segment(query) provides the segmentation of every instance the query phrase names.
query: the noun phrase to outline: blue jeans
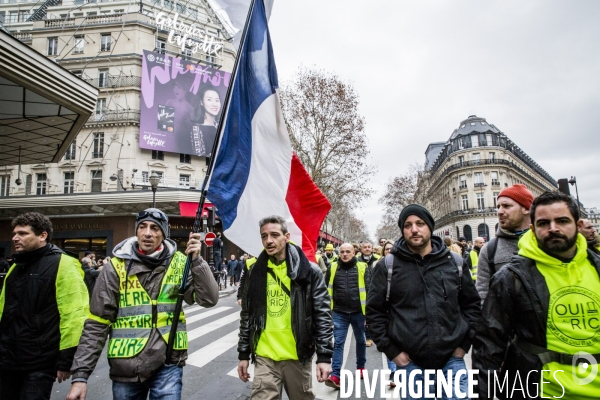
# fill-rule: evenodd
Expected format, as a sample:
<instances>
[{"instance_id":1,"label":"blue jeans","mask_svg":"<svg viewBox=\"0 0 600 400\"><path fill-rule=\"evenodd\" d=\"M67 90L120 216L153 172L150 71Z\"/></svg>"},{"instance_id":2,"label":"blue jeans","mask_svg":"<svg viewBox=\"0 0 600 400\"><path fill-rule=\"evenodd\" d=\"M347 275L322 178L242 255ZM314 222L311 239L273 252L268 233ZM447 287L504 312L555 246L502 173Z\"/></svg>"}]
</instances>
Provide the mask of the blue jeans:
<instances>
[{"instance_id":1,"label":"blue jeans","mask_svg":"<svg viewBox=\"0 0 600 400\"><path fill-rule=\"evenodd\" d=\"M113 381L113 398L121 400L145 400L150 394L149 400L181 400L183 368L176 365L164 365L149 379L143 382L119 382Z\"/></svg>"},{"instance_id":2,"label":"blue jeans","mask_svg":"<svg viewBox=\"0 0 600 400\"><path fill-rule=\"evenodd\" d=\"M332 362L332 375L339 378L343 360L344 346L350 323L353 329L354 335L356 342L356 348L357 368L364 368L366 361L365 318L362 312L348 313L333 311L334 331L334 352Z\"/></svg>"},{"instance_id":3,"label":"blue jeans","mask_svg":"<svg viewBox=\"0 0 600 400\"><path fill-rule=\"evenodd\" d=\"M444 367L442 369L444 376L447 377L447 371L452 371L452 389L453 393L452 397L447 397L443 387L441 392L442 396L436 399L441 400L468 399L468 378L466 365L463 358L455 357L451 357ZM397 371L406 370L407 390L407 397L403 397L400 393L401 399L413 400L429 398L435 398L437 388L435 383L436 379L436 375L430 375L434 383L430 385L429 393L433 394L434 396L425 397L424 377L422 369L411 361L409 364L404 367L398 366ZM410 395L409 387L410 383L409 376L412 371L420 371L414 375L413 386L414 393L418 393L417 386L417 382L420 382L421 396L415 397ZM460 378L459 387L463 397L458 397L457 391L454 385L454 378L459 370L464 370L464 374Z\"/></svg>"}]
</instances>

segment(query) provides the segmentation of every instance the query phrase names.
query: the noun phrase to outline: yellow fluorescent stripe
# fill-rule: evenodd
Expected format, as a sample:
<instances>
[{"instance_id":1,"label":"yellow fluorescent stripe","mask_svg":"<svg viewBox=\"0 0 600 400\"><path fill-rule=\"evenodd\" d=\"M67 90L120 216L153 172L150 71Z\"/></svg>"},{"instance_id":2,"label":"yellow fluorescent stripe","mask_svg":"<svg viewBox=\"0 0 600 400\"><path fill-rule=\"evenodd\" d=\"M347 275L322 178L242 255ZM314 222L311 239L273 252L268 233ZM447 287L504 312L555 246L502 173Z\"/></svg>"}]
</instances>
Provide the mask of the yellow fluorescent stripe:
<instances>
[{"instance_id":1,"label":"yellow fluorescent stripe","mask_svg":"<svg viewBox=\"0 0 600 400\"><path fill-rule=\"evenodd\" d=\"M100 317L94 315L90 313L88 317L88 319L94 320L95 321L106 325L110 325L111 323L111 322L107 320Z\"/></svg>"}]
</instances>

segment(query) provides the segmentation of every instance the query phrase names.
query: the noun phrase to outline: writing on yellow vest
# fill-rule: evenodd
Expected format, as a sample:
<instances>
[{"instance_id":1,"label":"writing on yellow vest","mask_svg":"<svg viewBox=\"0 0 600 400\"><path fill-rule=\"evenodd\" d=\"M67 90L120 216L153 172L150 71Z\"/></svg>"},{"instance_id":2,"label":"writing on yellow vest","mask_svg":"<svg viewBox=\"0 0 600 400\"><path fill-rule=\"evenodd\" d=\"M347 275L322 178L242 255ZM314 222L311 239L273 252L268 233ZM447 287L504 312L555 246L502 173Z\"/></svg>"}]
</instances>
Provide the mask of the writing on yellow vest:
<instances>
[{"instance_id":1,"label":"writing on yellow vest","mask_svg":"<svg viewBox=\"0 0 600 400\"><path fill-rule=\"evenodd\" d=\"M361 309L364 316L366 313L366 302L367 296L365 284L365 273L368 266L365 262L357 262L356 266L358 269L358 279L359 297L361 305ZM330 270L330 279L328 285L328 292L330 297L331 303L331 310L334 306L333 301L333 285L338 265L338 261L334 261L331 265Z\"/></svg>"},{"instance_id":2,"label":"writing on yellow vest","mask_svg":"<svg viewBox=\"0 0 600 400\"><path fill-rule=\"evenodd\" d=\"M120 280L119 289L119 308L117 318L111 326L111 333L107 351L107 358L131 358L140 353L145 347L153 329L157 329L167 344L168 342L177 299L177 293L182 281L186 258L182 253L176 252L163 277L159 294L157 299L153 301L136 276L127 274L124 260L114 257L111 262ZM174 346L174 350L185 350L188 346L184 312L180 312Z\"/></svg>"}]
</instances>

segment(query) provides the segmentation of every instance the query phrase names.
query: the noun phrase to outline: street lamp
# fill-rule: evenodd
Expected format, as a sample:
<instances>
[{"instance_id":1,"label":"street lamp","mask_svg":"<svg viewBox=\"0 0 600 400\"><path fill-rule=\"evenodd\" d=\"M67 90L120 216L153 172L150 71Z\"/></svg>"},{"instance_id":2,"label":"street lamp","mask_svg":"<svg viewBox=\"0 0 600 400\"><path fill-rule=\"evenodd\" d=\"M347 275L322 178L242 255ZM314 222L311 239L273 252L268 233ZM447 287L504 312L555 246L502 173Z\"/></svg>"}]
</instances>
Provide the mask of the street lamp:
<instances>
[{"instance_id":1,"label":"street lamp","mask_svg":"<svg viewBox=\"0 0 600 400\"><path fill-rule=\"evenodd\" d=\"M152 189L153 195L153 203L152 207L155 208L155 197L158 185L160 182L160 177L154 172L153 171L149 178L149 181Z\"/></svg>"},{"instance_id":2,"label":"street lamp","mask_svg":"<svg viewBox=\"0 0 600 400\"><path fill-rule=\"evenodd\" d=\"M577 203L579 212L581 213L581 209L579 200L577 183L576 178L575 176L571 176L571 177L568 181L568 183L575 186L576 192Z\"/></svg>"},{"instance_id":3,"label":"street lamp","mask_svg":"<svg viewBox=\"0 0 600 400\"><path fill-rule=\"evenodd\" d=\"M487 243L488 240L488 236L489 230L486 224L485 213L486 213L485 204L485 196L484 198L486 184L484 183L476 183L475 185L479 187L480 190L481 188L482 200L482 207L481 207L483 214L484 233L484 237ZM478 206L479 208L479 203Z\"/></svg>"}]
</instances>

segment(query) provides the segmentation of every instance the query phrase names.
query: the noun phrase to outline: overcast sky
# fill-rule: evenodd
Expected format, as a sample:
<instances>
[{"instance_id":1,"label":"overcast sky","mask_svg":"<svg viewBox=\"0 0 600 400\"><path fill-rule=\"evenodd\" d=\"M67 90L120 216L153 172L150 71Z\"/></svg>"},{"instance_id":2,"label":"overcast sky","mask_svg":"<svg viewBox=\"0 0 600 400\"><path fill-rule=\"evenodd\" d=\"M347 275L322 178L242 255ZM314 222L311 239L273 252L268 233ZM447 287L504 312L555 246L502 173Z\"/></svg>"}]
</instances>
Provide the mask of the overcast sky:
<instances>
[{"instance_id":1,"label":"overcast sky","mask_svg":"<svg viewBox=\"0 0 600 400\"><path fill-rule=\"evenodd\" d=\"M600 142L598 136L600 124L600 0L517 1L513 0L398 1L386 0L289 1L275 0L270 20L270 28L280 80L291 79L300 65L313 66L333 72L354 85L361 98L360 110L366 119L372 161L379 169L371 184L372 195L357 212L373 235L383 213L377 201L390 177L403 173L412 162L423 163L426 147L431 142L447 140L459 123L473 113L496 125L556 179L576 176L580 192L580 199L586 207L600 207ZM215 0L240 4L248 0Z\"/></svg>"}]
</instances>

